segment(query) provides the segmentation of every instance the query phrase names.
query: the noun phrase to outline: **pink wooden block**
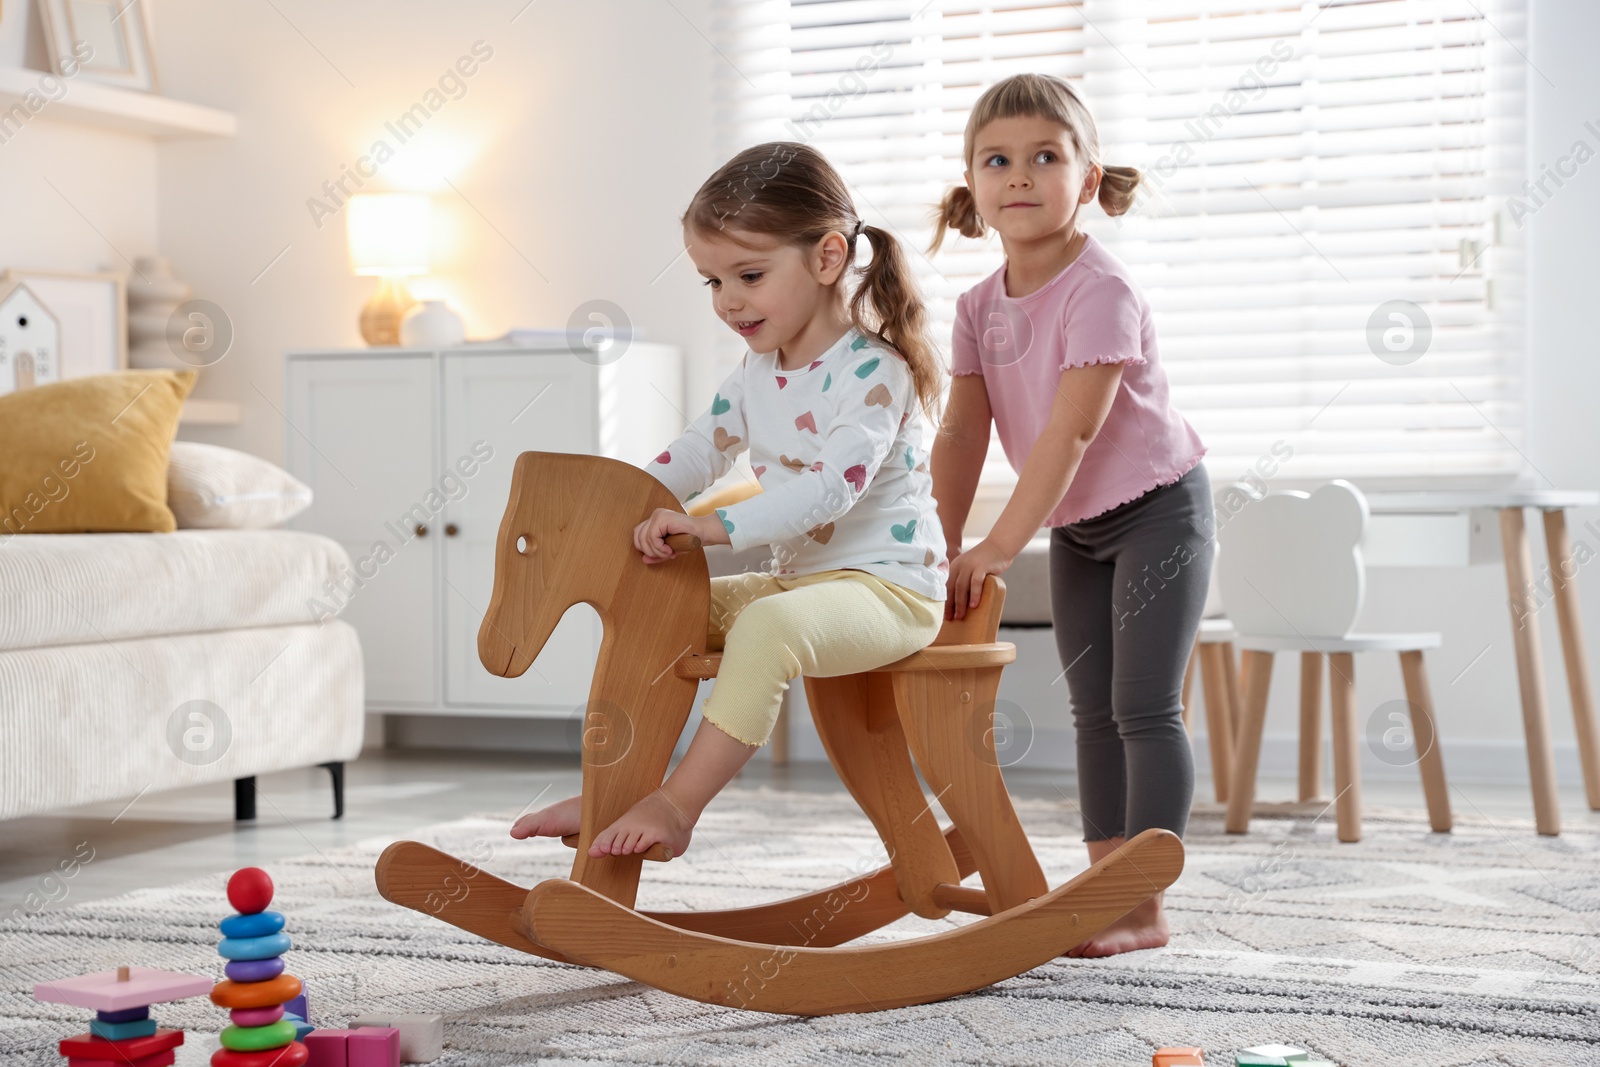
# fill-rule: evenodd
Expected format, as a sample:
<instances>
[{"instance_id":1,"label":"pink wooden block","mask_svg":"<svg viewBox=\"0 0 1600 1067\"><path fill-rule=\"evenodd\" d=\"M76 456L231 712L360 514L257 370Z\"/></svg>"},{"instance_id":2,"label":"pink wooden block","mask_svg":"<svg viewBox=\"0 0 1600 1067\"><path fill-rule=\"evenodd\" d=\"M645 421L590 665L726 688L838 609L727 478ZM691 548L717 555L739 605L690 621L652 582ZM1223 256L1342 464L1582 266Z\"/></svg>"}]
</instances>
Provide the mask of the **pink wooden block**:
<instances>
[{"instance_id":1,"label":"pink wooden block","mask_svg":"<svg viewBox=\"0 0 1600 1067\"><path fill-rule=\"evenodd\" d=\"M308 1058L305 1067L349 1067L347 1040L356 1031L344 1029L317 1029L307 1033L301 1040L308 1050Z\"/></svg>"},{"instance_id":2,"label":"pink wooden block","mask_svg":"<svg viewBox=\"0 0 1600 1067\"><path fill-rule=\"evenodd\" d=\"M399 1044L400 1030L390 1027L362 1027L353 1032L348 1039L348 1067L400 1067Z\"/></svg>"},{"instance_id":3,"label":"pink wooden block","mask_svg":"<svg viewBox=\"0 0 1600 1067\"><path fill-rule=\"evenodd\" d=\"M157 969L131 966L128 981L117 981L117 971L99 972L58 981L39 983L34 986L34 998L39 1001L63 1003L111 1012L210 993L213 983L211 978Z\"/></svg>"}]
</instances>

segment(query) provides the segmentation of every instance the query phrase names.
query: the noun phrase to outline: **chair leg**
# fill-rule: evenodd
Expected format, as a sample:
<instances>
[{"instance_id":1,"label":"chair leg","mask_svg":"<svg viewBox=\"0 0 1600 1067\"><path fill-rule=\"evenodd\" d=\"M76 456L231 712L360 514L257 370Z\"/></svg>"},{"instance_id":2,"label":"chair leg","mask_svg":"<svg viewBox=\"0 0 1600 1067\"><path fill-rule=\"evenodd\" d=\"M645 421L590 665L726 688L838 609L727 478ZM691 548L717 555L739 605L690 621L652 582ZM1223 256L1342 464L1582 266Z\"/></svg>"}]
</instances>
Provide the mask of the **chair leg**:
<instances>
[{"instance_id":1,"label":"chair leg","mask_svg":"<svg viewBox=\"0 0 1600 1067\"><path fill-rule=\"evenodd\" d=\"M1317 652L1303 652L1301 658L1301 673L1298 780L1299 788L1299 801L1306 802L1321 794L1321 705L1322 655Z\"/></svg>"},{"instance_id":2,"label":"chair leg","mask_svg":"<svg viewBox=\"0 0 1600 1067\"><path fill-rule=\"evenodd\" d=\"M1233 641L1221 642L1221 655L1225 665L1225 691L1231 726L1230 736L1235 739L1241 734L1243 725L1239 659Z\"/></svg>"},{"instance_id":3,"label":"chair leg","mask_svg":"<svg viewBox=\"0 0 1600 1067\"><path fill-rule=\"evenodd\" d=\"M1232 754L1233 771L1229 794L1225 828L1229 833L1247 833L1255 795L1257 774L1274 656L1272 652L1246 649L1242 658L1244 694L1242 731Z\"/></svg>"},{"instance_id":4,"label":"chair leg","mask_svg":"<svg viewBox=\"0 0 1600 1067\"><path fill-rule=\"evenodd\" d=\"M1425 670L1423 653L1419 650L1400 652L1402 672L1409 705L1413 737L1432 829L1437 832L1450 832L1453 823L1442 756L1437 738L1436 718Z\"/></svg>"},{"instance_id":5,"label":"chair leg","mask_svg":"<svg viewBox=\"0 0 1600 1067\"><path fill-rule=\"evenodd\" d=\"M257 818L256 803L255 777L251 776L234 780L235 815L236 821L249 821Z\"/></svg>"},{"instance_id":6,"label":"chair leg","mask_svg":"<svg viewBox=\"0 0 1600 1067\"><path fill-rule=\"evenodd\" d=\"M1181 693L1182 719L1186 730L1192 730L1192 700L1194 683L1199 657L1200 646L1197 639L1187 663Z\"/></svg>"},{"instance_id":7,"label":"chair leg","mask_svg":"<svg viewBox=\"0 0 1600 1067\"><path fill-rule=\"evenodd\" d=\"M332 818L336 820L341 819L344 813L344 763L340 761L333 761L317 765L330 771L334 803L334 813Z\"/></svg>"},{"instance_id":8,"label":"chair leg","mask_svg":"<svg viewBox=\"0 0 1600 1067\"><path fill-rule=\"evenodd\" d=\"M1329 675L1336 801L1337 837L1342 842L1358 842L1361 836L1361 803L1358 736L1355 724L1355 685L1352 653L1329 654Z\"/></svg>"},{"instance_id":9,"label":"chair leg","mask_svg":"<svg viewBox=\"0 0 1600 1067\"><path fill-rule=\"evenodd\" d=\"M1233 770L1234 736L1228 702L1226 676L1229 666L1224 662L1222 646L1217 643L1208 643L1200 645L1201 671L1203 685L1209 746L1216 803L1227 803L1230 795L1230 780Z\"/></svg>"},{"instance_id":10,"label":"chair leg","mask_svg":"<svg viewBox=\"0 0 1600 1067\"><path fill-rule=\"evenodd\" d=\"M897 693L888 674L872 673L835 677L802 679L820 740L840 778L876 828L892 861L898 894L911 910L924 918L941 918L950 911L933 901L934 888L942 883L959 884L961 879L957 863L924 799L911 759L907 734L896 711Z\"/></svg>"},{"instance_id":11,"label":"chair leg","mask_svg":"<svg viewBox=\"0 0 1600 1067\"><path fill-rule=\"evenodd\" d=\"M1001 667L942 671L897 672L893 674L894 696L909 747L941 806L949 813L968 847L979 870L992 915L1046 894L1050 888L1010 800L994 746L994 711Z\"/></svg>"}]
</instances>

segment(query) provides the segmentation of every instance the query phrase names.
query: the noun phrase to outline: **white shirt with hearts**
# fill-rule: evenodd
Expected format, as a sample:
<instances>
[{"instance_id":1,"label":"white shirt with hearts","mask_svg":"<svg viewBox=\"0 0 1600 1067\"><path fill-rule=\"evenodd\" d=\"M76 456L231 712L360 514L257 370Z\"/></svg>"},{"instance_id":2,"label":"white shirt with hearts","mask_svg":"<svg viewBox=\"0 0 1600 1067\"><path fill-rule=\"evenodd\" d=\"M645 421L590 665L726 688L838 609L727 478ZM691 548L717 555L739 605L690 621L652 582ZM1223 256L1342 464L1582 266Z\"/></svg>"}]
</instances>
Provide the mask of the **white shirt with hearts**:
<instances>
[{"instance_id":1,"label":"white shirt with hearts","mask_svg":"<svg viewBox=\"0 0 1600 1067\"><path fill-rule=\"evenodd\" d=\"M945 600L948 568L923 440L925 423L909 367L899 355L854 328L808 366L790 372L779 367L777 353L748 352L719 388L709 408L646 468L685 504L733 468L736 457L747 449L763 492L717 511L736 551L767 544L774 550L770 574L783 577L844 568L862 570L936 600Z\"/></svg>"}]
</instances>

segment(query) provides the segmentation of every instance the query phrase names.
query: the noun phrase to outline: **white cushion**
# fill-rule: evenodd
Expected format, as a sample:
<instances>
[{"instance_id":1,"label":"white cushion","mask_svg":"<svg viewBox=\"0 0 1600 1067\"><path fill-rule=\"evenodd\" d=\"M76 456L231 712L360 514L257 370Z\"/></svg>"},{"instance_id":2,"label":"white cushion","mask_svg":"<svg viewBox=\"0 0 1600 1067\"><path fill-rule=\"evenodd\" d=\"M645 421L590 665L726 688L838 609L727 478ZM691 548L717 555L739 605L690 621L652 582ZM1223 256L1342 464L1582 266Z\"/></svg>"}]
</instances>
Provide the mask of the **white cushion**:
<instances>
[{"instance_id":1,"label":"white cushion","mask_svg":"<svg viewBox=\"0 0 1600 1067\"><path fill-rule=\"evenodd\" d=\"M168 505L179 528L218 528L257 529L276 526L305 510L312 502L312 490L282 468L258 456L218 446L193 442L173 441L170 451L168 473Z\"/></svg>"},{"instance_id":2,"label":"white cushion","mask_svg":"<svg viewBox=\"0 0 1600 1067\"><path fill-rule=\"evenodd\" d=\"M171 533L40 534L11 536L0 549L0 650L108 641L177 633L314 623L341 608L346 595L323 589L351 566L348 554L337 542L318 534L284 530L178 530Z\"/></svg>"}]
</instances>

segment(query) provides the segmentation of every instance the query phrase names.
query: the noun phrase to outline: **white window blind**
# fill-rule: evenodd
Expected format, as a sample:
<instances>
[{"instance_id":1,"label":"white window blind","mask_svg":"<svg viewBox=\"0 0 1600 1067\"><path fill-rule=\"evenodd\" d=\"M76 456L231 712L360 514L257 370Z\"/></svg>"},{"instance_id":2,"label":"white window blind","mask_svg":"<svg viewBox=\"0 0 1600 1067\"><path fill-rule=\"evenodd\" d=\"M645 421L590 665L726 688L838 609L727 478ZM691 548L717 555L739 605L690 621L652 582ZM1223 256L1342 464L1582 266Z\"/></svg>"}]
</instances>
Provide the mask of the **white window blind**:
<instances>
[{"instance_id":1,"label":"white window blind","mask_svg":"<svg viewBox=\"0 0 1600 1067\"><path fill-rule=\"evenodd\" d=\"M1522 470L1525 372L1521 230L1506 207L1520 192L1525 170L1526 0L1364 0L1334 4L1225 0L1005 0L715 0L716 142L719 160L764 140L805 140L834 161L868 221L892 229L911 251L938 339L948 348L955 297L1001 265L999 238L971 241L950 234L937 258L922 255L933 233L927 216L948 186L961 181L963 124L982 89L1013 72L1048 72L1072 82L1096 116L1104 163L1138 166L1148 178L1131 213L1113 220L1089 204L1081 224L1128 265L1151 302L1173 403L1203 436L1213 480L1232 479L1289 445L1277 477L1286 482L1348 476L1371 488L1502 482ZM983 478L997 490L1015 481L996 444Z\"/></svg>"}]
</instances>

